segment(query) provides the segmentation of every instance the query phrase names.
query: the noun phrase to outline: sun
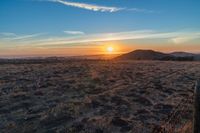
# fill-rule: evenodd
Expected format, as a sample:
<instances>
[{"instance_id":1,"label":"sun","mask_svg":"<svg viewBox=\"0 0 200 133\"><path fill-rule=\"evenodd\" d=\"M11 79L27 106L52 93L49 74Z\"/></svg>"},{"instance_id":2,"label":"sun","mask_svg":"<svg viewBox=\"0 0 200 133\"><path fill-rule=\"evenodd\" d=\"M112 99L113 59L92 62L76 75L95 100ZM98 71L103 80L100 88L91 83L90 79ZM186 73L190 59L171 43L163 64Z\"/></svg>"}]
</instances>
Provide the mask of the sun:
<instances>
[{"instance_id":1,"label":"sun","mask_svg":"<svg viewBox=\"0 0 200 133\"><path fill-rule=\"evenodd\" d=\"M114 48L110 46L108 48L107 46L107 51L110 53L114 51Z\"/></svg>"}]
</instances>

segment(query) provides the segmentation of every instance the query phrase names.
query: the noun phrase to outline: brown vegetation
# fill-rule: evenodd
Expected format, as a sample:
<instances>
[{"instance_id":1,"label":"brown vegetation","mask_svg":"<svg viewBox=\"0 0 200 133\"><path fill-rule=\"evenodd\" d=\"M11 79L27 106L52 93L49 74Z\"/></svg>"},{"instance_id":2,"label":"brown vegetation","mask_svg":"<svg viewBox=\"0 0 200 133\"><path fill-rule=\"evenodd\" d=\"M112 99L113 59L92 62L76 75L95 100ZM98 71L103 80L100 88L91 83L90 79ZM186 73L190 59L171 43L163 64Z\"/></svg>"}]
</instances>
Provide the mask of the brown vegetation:
<instances>
[{"instance_id":1,"label":"brown vegetation","mask_svg":"<svg viewBox=\"0 0 200 133\"><path fill-rule=\"evenodd\" d=\"M192 94L195 81L200 75L200 62L172 62L150 61L93 61L81 60L79 61L69 61L45 63L45 62L36 63L0 64L0 132L50 132L89 133L116 133L120 132L141 133L151 132L155 126L159 126L168 115L176 106L180 102ZM190 112L180 119L186 122L192 119L192 104L185 103ZM186 126L180 125L183 129L187 130Z\"/></svg>"}]
</instances>

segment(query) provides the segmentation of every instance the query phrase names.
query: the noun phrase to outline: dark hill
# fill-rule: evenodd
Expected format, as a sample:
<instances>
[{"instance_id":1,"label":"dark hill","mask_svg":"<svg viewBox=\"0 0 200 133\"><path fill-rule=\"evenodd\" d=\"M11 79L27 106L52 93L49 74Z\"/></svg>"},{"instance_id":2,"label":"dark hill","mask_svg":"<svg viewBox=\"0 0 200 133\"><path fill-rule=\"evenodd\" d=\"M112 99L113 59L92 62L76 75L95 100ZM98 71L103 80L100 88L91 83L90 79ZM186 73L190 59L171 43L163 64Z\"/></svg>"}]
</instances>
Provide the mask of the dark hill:
<instances>
[{"instance_id":1,"label":"dark hill","mask_svg":"<svg viewBox=\"0 0 200 133\"><path fill-rule=\"evenodd\" d=\"M195 54L186 52L173 52L169 54L177 57L188 57L197 56Z\"/></svg>"},{"instance_id":2,"label":"dark hill","mask_svg":"<svg viewBox=\"0 0 200 133\"><path fill-rule=\"evenodd\" d=\"M176 57L177 58L193 58L193 60L198 61L200 61L200 54L196 54L185 52L174 52L169 54L172 55Z\"/></svg>"},{"instance_id":3,"label":"dark hill","mask_svg":"<svg viewBox=\"0 0 200 133\"><path fill-rule=\"evenodd\" d=\"M163 53L151 50L137 50L133 51L129 53L124 54L117 57L114 59L123 60L173 60L176 58L172 55Z\"/></svg>"}]
</instances>

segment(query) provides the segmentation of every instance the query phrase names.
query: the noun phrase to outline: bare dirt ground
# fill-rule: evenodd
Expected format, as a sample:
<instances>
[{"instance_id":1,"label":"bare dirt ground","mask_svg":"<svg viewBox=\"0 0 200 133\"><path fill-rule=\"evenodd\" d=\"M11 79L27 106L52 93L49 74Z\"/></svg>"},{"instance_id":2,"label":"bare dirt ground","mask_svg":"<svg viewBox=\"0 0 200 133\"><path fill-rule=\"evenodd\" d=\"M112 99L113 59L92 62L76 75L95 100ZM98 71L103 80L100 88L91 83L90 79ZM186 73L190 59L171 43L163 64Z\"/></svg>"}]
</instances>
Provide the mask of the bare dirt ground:
<instances>
[{"instance_id":1,"label":"bare dirt ground","mask_svg":"<svg viewBox=\"0 0 200 133\"><path fill-rule=\"evenodd\" d=\"M81 61L67 61L55 63L13 64L0 64L0 133L18 132L21 133L25 132L28 133L34 132L39 133L47 132L70 133L112 133L125 132L134 133L151 132L153 127L160 124L182 99L185 99L193 94L195 80L200 77L200 62L171 62L149 61ZM187 121L192 119L192 104L186 103L191 112L180 119Z\"/></svg>"}]
</instances>

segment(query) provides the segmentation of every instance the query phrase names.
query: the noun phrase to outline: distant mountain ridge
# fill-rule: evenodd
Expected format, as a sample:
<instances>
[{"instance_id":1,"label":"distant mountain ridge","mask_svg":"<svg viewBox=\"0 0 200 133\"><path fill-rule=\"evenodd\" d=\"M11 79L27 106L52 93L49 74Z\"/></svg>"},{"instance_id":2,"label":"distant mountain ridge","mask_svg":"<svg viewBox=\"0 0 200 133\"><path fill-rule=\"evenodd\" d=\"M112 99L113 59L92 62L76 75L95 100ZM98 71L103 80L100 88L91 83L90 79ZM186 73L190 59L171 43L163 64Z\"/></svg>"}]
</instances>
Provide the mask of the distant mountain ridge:
<instances>
[{"instance_id":1,"label":"distant mountain ridge","mask_svg":"<svg viewBox=\"0 0 200 133\"><path fill-rule=\"evenodd\" d=\"M183 61L195 61L199 60L200 62L200 55L198 54L189 53L185 52L179 52L167 53L163 53L158 51L150 50L144 50L138 49L140 50L136 50L119 56L114 59L119 60L166 60Z\"/></svg>"},{"instance_id":2,"label":"distant mountain ridge","mask_svg":"<svg viewBox=\"0 0 200 133\"><path fill-rule=\"evenodd\" d=\"M196 61L200 61L200 54L197 54L185 52L172 52L174 53L169 53L172 55L176 57L194 57L192 58Z\"/></svg>"},{"instance_id":3,"label":"distant mountain ridge","mask_svg":"<svg viewBox=\"0 0 200 133\"><path fill-rule=\"evenodd\" d=\"M191 56L195 56L196 54L185 52L174 52L170 53L171 55L181 57Z\"/></svg>"}]
</instances>

